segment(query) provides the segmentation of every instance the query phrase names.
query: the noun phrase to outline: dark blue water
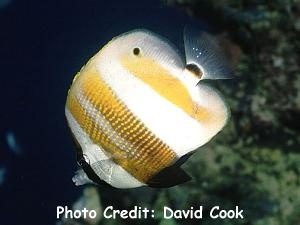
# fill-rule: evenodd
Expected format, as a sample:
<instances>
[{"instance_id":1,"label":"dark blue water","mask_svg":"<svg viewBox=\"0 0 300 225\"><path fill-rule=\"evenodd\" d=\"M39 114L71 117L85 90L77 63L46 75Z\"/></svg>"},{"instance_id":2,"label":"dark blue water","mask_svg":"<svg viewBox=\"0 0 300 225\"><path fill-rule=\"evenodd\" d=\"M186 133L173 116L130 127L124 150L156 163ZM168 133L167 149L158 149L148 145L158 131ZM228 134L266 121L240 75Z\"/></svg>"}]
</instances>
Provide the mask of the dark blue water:
<instances>
[{"instance_id":1,"label":"dark blue water","mask_svg":"<svg viewBox=\"0 0 300 225\"><path fill-rule=\"evenodd\" d=\"M85 0L78 1L68 0L32 1L13 0L8 4L4 4L5 8L0 9L0 91L1 95L0 126L0 167L5 167L7 171L4 182L0 188L0 225L55 224L56 205L71 205L79 196L81 189L73 185L71 179L76 168L74 149L67 127L64 114L64 108L67 91L73 77L90 57L94 54L109 40L116 35L137 28L146 28L154 31L168 38L182 48L182 32L184 25L190 22L189 18L181 12L173 8L167 8L159 1L107 1ZM5 136L8 131L12 131L22 150L22 154L16 154L11 151L6 143Z\"/></svg>"}]
</instances>

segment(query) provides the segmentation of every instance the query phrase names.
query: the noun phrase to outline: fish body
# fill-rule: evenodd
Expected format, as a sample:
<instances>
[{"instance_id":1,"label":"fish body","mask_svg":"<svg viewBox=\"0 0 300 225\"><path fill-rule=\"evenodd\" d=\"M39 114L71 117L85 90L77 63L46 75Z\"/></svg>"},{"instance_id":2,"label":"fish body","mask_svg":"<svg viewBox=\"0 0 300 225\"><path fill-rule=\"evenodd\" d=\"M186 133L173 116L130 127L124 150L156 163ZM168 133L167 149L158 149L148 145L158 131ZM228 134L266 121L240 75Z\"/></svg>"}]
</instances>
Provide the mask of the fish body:
<instances>
[{"instance_id":1,"label":"fish body","mask_svg":"<svg viewBox=\"0 0 300 225\"><path fill-rule=\"evenodd\" d=\"M191 178L179 167L195 150L206 143L224 127L228 117L228 108L219 93L212 88L198 81L204 78L209 78L210 74L214 74L214 65L206 66L207 62L192 51L188 52L190 56L186 63L171 44L167 40L152 32L145 30L135 30L114 38L108 43L93 57L88 62L75 77L68 93L65 111L67 121L78 148L77 154L82 167L73 178L74 184L79 185L90 182L99 183L103 181L117 188L132 188L147 185L154 187L168 187L183 183ZM184 44L189 45L194 44L194 40L186 39Z\"/></svg>"}]
</instances>

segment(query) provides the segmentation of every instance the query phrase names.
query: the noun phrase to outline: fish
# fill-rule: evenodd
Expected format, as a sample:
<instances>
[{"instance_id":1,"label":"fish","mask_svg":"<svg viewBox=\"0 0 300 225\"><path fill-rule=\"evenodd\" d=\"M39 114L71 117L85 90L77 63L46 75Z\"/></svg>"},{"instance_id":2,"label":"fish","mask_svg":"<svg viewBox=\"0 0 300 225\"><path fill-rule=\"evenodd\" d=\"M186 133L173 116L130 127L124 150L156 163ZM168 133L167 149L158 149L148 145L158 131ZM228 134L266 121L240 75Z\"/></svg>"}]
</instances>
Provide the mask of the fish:
<instances>
[{"instance_id":1,"label":"fish","mask_svg":"<svg viewBox=\"0 0 300 225\"><path fill-rule=\"evenodd\" d=\"M114 188L134 188L144 186L156 188L166 188L181 184L191 180L190 176L181 168L182 164L198 149L213 138L225 125L231 112L220 92L206 84L203 80L230 79L233 75L231 67L224 53L213 36L204 31L186 27L184 33L185 59L171 42L160 35L146 29L138 29L130 31L115 37L105 45L81 69L75 76L67 95L65 110L66 119L76 146L76 154L79 167L72 179L76 186L91 183L102 185L107 185Z\"/></svg>"}]
</instances>

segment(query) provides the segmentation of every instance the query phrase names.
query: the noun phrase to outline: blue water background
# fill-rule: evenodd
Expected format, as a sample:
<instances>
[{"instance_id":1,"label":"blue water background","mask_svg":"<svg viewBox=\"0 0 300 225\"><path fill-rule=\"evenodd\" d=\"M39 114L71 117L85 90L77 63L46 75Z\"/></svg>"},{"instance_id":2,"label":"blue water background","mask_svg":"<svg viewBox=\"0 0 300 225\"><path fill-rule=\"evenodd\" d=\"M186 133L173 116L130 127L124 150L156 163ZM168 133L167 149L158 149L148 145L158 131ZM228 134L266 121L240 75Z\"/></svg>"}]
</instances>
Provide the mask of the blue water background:
<instances>
[{"instance_id":1,"label":"blue water background","mask_svg":"<svg viewBox=\"0 0 300 225\"><path fill-rule=\"evenodd\" d=\"M64 109L67 92L73 77L87 61L92 56L108 41L115 36L135 28L147 28L168 38L182 50L182 33L184 25L191 22L190 18L181 11L174 8L165 7L161 1L106 1L86 0L76 1L72 0L28 1L14 0L0 8L0 91L1 95L0 126L0 167L5 169L5 176L0 191L0 225L12 225L55 224L56 205L71 205L78 198L82 189L74 186L71 179L76 168L74 147L69 134L64 114ZM10 150L6 140L7 131L13 133L22 151L19 155Z\"/></svg>"}]
</instances>

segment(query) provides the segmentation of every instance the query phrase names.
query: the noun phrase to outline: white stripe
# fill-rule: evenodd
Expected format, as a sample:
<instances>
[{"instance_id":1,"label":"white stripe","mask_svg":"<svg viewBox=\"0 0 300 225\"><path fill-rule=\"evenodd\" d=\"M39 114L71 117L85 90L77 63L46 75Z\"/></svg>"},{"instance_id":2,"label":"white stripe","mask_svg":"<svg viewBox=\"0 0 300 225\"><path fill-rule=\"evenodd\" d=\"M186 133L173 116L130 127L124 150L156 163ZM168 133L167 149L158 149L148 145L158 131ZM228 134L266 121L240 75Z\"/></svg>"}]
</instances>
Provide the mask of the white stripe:
<instances>
[{"instance_id":1,"label":"white stripe","mask_svg":"<svg viewBox=\"0 0 300 225\"><path fill-rule=\"evenodd\" d=\"M157 93L149 86L124 69L119 64L114 62L110 59L105 58L102 53L96 60L97 68L100 72L100 74L107 83L114 91L117 95L129 108L154 134L160 138L176 152L179 157L201 146L211 139L214 134L208 134L207 130L204 126L184 112L184 111L161 96Z\"/></svg>"}]
</instances>

